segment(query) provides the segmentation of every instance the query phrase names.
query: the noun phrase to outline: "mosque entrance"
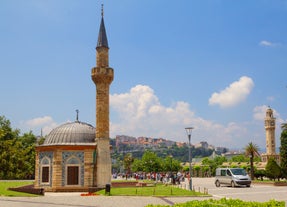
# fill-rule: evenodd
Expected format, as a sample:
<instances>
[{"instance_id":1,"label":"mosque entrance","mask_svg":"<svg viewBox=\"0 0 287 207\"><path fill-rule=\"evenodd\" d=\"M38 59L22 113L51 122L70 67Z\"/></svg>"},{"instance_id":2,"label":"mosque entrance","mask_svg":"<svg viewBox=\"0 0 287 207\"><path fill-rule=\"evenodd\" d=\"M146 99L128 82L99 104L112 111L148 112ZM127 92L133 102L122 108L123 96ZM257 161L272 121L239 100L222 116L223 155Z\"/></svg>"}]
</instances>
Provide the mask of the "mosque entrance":
<instances>
[{"instance_id":1,"label":"mosque entrance","mask_svg":"<svg viewBox=\"0 0 287 207\"><path fill-rule=\"evenodd\" d=\"M67 169L67 185L79 185L79 166L68 166Z\"/></svg>"}]
</instances>

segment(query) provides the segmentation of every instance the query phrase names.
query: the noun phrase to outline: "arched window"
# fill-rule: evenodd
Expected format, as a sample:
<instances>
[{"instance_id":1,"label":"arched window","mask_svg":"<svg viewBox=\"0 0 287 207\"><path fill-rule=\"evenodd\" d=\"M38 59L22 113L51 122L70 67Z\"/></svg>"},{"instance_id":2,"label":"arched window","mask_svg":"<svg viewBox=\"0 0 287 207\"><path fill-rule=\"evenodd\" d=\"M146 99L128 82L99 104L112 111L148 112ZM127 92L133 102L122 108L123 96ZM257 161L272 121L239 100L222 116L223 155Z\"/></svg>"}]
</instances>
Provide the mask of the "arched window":
<instances>
[{"instance_id":1,"label":"arched window","mask_svg":"<svg viewBox=\"0 0 287 207\"><path fill-rule=\"evenodd\" d=\"M76 157L72 157L68 159L66 163L66 179L67 177L66 184L69 185L79 185L80 183L80 160Z\"/></svg>"},{"instance_id":2,"label":"arched window","mask_svg":"<svg viewBox=\"0 0 287 207\"><path fill-rule=\"evenodd\" d=\"M41 161L41 166L40 170L41 168L40 176L41 174L40 179L42 180L40 180L42 184L49 184L50 182L50 159L48 157L44 157Z\"/></svg>"}]
</instances>

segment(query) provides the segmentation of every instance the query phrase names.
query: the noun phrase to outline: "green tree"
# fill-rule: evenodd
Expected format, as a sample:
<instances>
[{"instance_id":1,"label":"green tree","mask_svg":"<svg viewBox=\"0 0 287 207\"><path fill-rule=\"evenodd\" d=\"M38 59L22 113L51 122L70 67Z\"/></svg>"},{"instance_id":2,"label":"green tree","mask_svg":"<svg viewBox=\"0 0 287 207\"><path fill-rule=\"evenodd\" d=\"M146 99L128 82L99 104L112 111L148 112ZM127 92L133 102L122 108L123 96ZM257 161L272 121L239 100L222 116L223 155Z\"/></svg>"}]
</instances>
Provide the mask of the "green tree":
<instances>
[{"instance_id":1,"label":"green tree","mask_svg":"<svg viewBox=\"0 0 287 207\"><path fill-rule=\"evenodd\" d=\"M254 157L259 156L260 156L258 150L259 152L259 148L255 143L254 145L251 141L245 148L245 153L248 157L249 155L250 161L250 168L251 176L251 180L254 180Z\"/></svg>"},{"instance_id":2,"label":"green tree","mask_svg":"<svg viewBox=\"0 0 287 207\"><path fill-rule=\"evenodd\" d=\"M216 168L220 167L224 162L228 162L227 161L226 157L222 156L217 156L213 159L211 159L207 158L207 157L202 160L202 165L207 166L209 166L211 173L211 175L215 175L215 172Z\"/></svg>"},{"instance_id":3,"label":"green tree","mask_svg":"<svg viewBox=\"0 0 287 207\"><path fill-rule=\"evenodd\" d=\"M282 177L283 177L287 178L287 123L285 123L281 125L282 130L280 138L281 143L280 150L280 163L282 171Z\"/></svg>"},{"instance_id":4,"label":"green tree","mask_svg":"<svg viewBox=\"0 0 287 207\"><path fill-rule=\"evenodd\" d=\"M18 129L14 130L12 128L9 120L7 120L4 116L0 116L0 175L0 179L23 179L31 177L34 173L35 159L35 145L36 137L30 132L20 136L20 132Z\"/></svg>"},{"instance_id":5,"label":"green tree","mask_svg":"<svg viewBox=\"0 0 287 207\"><path fill-rule=\"evenodd\" d=\"M131 167L134 160L134 158L133 158L131 153L129 153L125 155L124 158L123 163L124 161L124 169L126 170L127 174L131 174Z\"/></svg>"},{"instance_id":6,"label":"green tree","mask_svg":"<svg viewBox=\"0 0 287 207\"><path fill-rule=\"evenodd\" d=\"M249 158L243 155L239 155L232 157L230 160L230 162L248 162L249 160Z\"/></svg>"},{"instance_id":7,"label":"green tree","mask_svg":"<svg viewBox=\"0 0 287 207\"><path fill-rule=\"evenodd\" d=\"M161 168L160 161L155 152L147 151L143 154L142 160L143 168L144 173L145 172L158 172L162 170Z\"/></svg>"},{"instance_id":8,"label":"green tree","mask_svg":"<svg viewBox=\"0 0 287 207\"><path fill-rule=\"evenodd\" d=\"M265 170L255 170L254 176L258 179L259 179L260 177L261 181L263 181L263 178L266 174Z\"/></svg>"},{"instance_id":9,"label":"green tree","mask_svg":"<svg viewBox=\"0 0 287 207\"><path fill-rule=\"evenodd\" d=\"M143 171L144 167L143 169L143 164L141 160L139 159L134 159L134 161L132 165L132 171L135 172L139 172Z\"/></svg>"},{"instance_id":10,"label":"green tree","mask_svg":"<svg viewBox=\"0 0 287 207\"><path fill-rule=\"evenodd\" d=\"M277 163L274 158L270 158L267 163L266 168L265 166L266 175L268 178L276 180L275 179L277 178L278 180L278 182L281 176L281 169L279 165Z\"/></svg>"}]
</instances>

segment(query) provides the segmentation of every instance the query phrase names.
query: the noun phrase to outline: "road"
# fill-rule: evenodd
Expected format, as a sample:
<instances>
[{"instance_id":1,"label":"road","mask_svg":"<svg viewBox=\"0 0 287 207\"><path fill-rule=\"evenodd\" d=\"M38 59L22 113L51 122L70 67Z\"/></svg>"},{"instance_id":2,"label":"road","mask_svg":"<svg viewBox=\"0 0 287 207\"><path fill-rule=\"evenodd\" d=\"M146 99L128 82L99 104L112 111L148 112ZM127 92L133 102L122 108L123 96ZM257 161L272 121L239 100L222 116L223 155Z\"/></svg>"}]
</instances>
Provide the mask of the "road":
<instances>
[{"instance_id":1,"label":"road","mask_svg":"<svg viewBox=\"0 0 287 207\"><path fill-rule=\"evenodd\" d=\"M193 185L195 186L195 190L197 190L199 186L201 189L201 192L204 187L208 189L208 193L212 195L213 195L214 198L221 198L225 197L230 198L236 198L248 201L258 201L262 202L264 201L268 201L271 199L273 199L287 202L287 186L278 186L268 185L256 184L252 184L250 188L244 187L238 187L234 188L223 186L225 187L215 187L214 182L214 178L194 178L193 181Z\"/></svg>"},{"instance_id":2,"label":"road","mask_svg":"<svg viewBox=\"0 0 287 207\"><path fill-rule=\"evenodd\" d=\"M236 198L248 201L258 201L262 202L272 199L284 201L286 206L287 207L287 187L277 187L270 185L252 185L250 188L242 187L233 188L229 187L215 187L214 182L214 178L193 178L193 185L196 191L200 190L202 193L204 188L208 189L208 193L214 197L205 198L183 197L164 197L166 198L153 197L120 196L88 196L86 197L80 196L80 193L46 193L45 196L35 197L0 197L0 206L3 207L75 207L115 207L113 206L122 207L143 207L149 204L156 204L171 205L175 203L180 203L192 200L199 200L212 198L219 199L224 197L229 198ZM183 185L180 187L187 187Z\"/></svg>"}]
</instances>

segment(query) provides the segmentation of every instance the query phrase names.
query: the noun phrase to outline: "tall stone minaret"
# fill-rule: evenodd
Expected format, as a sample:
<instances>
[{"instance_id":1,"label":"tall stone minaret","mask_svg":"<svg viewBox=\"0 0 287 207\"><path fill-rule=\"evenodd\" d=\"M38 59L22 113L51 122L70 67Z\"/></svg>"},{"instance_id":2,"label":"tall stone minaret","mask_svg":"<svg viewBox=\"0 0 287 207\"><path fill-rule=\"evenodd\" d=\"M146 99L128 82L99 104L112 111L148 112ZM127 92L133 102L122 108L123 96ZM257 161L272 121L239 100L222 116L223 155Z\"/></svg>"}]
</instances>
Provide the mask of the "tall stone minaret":
<instances>
[{"instance_id":1,"label":"tall stone minaret","mask_svg":"<svg viewBox=\"0 0 287 207\"><path fill-rule=\"evenodd\" d=\"M269 155L275 155L276 153L275 146L276 148L275 141L275 118L273 116L273 110L269 107L266 111L265 123L266 139L266 154Z\"/></svg>"},{"instance_id":2,"label":"tall stone minaret","mask_svg":"<svg viewBox=\"0 0 287 207\"><path fill-rule=\"evenodd\" d=\"M111 165L110 148L109 125L109 87L114 77L114 73L113 69L109 67L109 50L105 27L104 23L103 12L103 4L102 9L101 15L102 15L97 44L96 51L96 67L92 68L91 77L96 86L96 140L97 145L96 166L96 183L95 183L97 187L103 187L107 184L111 184Z\"/></svg>"}]
</instances>

